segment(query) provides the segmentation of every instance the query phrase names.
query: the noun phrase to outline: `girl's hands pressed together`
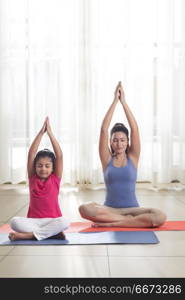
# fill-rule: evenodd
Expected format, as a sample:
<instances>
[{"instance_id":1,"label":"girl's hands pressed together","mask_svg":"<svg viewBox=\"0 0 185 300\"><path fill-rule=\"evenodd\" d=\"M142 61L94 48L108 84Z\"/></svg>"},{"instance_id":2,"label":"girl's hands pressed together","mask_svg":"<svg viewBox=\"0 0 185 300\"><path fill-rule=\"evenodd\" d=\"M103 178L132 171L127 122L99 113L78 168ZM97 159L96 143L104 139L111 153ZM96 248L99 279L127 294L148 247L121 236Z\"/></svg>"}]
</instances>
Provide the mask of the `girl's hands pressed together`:
<instances>
[{"instance_id":1,"label":"girl's hands pressed together","mask_svg":"<svg viewBox=\"0 0 185 300\"><path fill-rule=\"evenodd\" d=\"M47 118L46 118L42 127L40 131L40 132L42 135L46 132L47 128Z\"/></svg>"},{"instance_id":2,"label":"girl's hands pressed together","mask_svg":"<svg viewBox=\"0 0 185 300\"><path fill-rule=\"evenodd\" d=\"M46 120L46 126L47 134L50 135L52 134L51 125L50 127L49 117L47 117Z\"/></svg>"}]
</instances>

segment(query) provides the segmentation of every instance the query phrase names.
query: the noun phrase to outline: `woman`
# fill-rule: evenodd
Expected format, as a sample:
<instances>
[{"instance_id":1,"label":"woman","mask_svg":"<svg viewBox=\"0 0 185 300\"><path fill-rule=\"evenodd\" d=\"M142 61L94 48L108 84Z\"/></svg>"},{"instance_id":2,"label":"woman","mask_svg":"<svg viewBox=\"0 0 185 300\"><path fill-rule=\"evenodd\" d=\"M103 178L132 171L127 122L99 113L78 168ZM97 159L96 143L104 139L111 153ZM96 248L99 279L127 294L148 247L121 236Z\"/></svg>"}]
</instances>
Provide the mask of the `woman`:
<instances>
[{"instance_id":1,"label":"woman","mask_svg":"<svg viewBox=\"0 0 185 300\"><path fill-rule=\"evenodd\" d=\"M99 144L99 151L100 159L102 164L106 189L106 199L103 206L96 203L91 203L79 206L79 210L82 217L94 222L93 227L157 227L161 225L165 222L166 218L165 214L157 208L140 208L135 193L135 187L137 175L137 170L140 153L140 141L138 125L132 113L125 100L125 97L121 82L119 82L116 88L114 100L104 118L101 128ZM129 138L128 129L121 123L116 123L111 131L110 142L110 149L109 146L108 130L116 105L120 101L126 116L130 129L130 146L129 143Z\"/></svg>"}]
</instances>

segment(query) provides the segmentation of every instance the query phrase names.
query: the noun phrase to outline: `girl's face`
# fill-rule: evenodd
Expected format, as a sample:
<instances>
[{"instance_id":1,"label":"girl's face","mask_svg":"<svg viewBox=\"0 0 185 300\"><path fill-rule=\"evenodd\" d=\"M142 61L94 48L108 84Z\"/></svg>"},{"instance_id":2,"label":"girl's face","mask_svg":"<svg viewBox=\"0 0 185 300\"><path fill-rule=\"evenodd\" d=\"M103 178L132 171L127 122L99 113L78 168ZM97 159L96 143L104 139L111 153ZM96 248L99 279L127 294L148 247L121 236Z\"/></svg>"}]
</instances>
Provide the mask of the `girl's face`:
<instances>
[{"instance_id":1,"label":"girl's face","mask_svg":"<svg viewBox=\"0 0 185 300\"><path fill-rule=\"evenodd\" d=\"M112 135L110 143L112 148L114 152L114 154L120 154L125 153L126 150L128 145L128 139L125 133L120 131L118 132L113 133L113 135Z\"/></svg>"},{"instance_id":2,"label":"girl's face","mask_svg":"<svg viewBox=\"0 0 185 300\"><path fill-rule=\"evenodd\" d=\"M41 178L39 179L46 180L48 178L53 171L53 165L52 160L48 157L42 157L38 159L36 163L36 170L35 168L36 174Z\"/></svg>"}]
</instances>

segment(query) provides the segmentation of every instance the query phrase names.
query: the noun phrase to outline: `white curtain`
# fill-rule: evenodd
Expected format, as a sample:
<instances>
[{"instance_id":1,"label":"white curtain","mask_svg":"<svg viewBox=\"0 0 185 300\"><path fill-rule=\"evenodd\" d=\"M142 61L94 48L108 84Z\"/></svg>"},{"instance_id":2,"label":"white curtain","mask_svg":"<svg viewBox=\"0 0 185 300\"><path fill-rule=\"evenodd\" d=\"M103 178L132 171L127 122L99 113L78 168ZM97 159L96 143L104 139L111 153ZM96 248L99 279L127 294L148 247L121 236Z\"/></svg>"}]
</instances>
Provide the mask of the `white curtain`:
<instances>
[{"instance_id":1,"label":"white curtain","mask_svg":"<svg viewBox=\"0 0 185 300\"><path fill-rule=\"evenodd\" d=\"M63 183L76 184L97 184L103 182L102 170L98 154L98 142L100 125L105 114L113 99L114 89L120 79L125 89L126 99L136 118L140 129L142 148L137 181L148 181L156 185L177 180L185 185L185 133L184 126L185 104L185 4L183 0L45 0L0 0L0 183L8 182L17 183L26 180L26 163L28 148L41 127L45 117L49 116L54 133L61 145L64 155L64 164ZM120 104L118 104L111 125L118 121L127 123ZM50 147L49 139L45 136L39 148Z\"/></svg>"}]
</instances>

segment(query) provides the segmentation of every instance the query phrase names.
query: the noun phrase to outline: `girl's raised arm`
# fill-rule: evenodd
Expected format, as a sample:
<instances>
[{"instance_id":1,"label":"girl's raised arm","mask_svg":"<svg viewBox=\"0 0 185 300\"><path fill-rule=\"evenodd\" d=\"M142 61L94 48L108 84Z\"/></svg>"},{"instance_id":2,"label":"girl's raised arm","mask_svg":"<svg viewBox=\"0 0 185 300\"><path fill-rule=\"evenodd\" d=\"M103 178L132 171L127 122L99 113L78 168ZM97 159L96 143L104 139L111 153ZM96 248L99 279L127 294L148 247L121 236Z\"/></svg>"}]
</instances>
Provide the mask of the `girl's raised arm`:
<instances>
[{"instance_id":1,"label":"girl's raised arm","mask_svg":"<svg viewBox=\"0 0 185 300\"><path fill-rule=\"evenodd\" d=\"M41 129L33 141L31 145L28 153L27 168L28 175L29 179L35 172L34 167L34 159L36 155L39 145L43 136L46 131L46 124L47 118L46 118L43 125Z\"/></svg>"},{"instance_id":2,"label":"girl's raised arm","mask_svg":"<svg viewBox=\"0 0 185 300\"><path fill-rule=\"evenodd\" d=\"M46 119L46 125L47 133L50 139L54 152L56 157L54 169L54 173L60 178L62 177L63 167L63 154L60 146L58 142L52 132L48 116Z\"/></svg>"}]
</instances>

